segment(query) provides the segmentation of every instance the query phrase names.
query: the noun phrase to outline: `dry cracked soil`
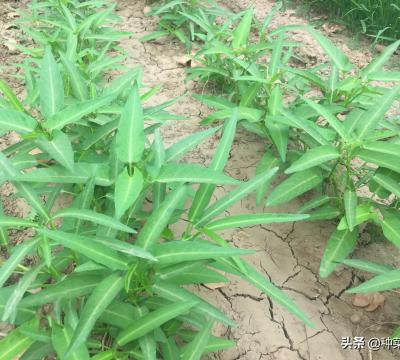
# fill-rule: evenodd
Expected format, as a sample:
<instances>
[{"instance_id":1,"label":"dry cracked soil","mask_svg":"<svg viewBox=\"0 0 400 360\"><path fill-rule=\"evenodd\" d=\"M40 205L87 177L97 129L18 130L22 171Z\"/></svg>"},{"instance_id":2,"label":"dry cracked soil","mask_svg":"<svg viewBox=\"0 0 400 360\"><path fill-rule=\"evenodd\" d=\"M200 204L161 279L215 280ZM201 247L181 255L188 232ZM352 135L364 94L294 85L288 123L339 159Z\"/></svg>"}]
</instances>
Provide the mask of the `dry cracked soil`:
<instances>
[{"instance_id":1,"label":"dry cracked soil","mask_svg":"<svg viewBox=\"0 0 400 360\"><path fill-rule=\"evenodd\" d=\"M327 279L321 279L318 274L319 264L326 242L335 225L328 222L302 222L300 223L276 224L226 231L225 236L233 244L256 252L247 258L254 266L289 295L309 316L315 324L315 328L309 328L258 290L235 278L227 286L211 289L205 286L198 286L197 291L235 320L238 325L234 328L217 327L214 331L216 335L225 336L236 341L237 347L210 355L208 359L229 360L387 360L400 359L400 350L372 352L365 350L342 350L340 338L357 336L387 338L400 321L400 296L394 292L385 294L385 304L372 312L353 306L353 296L345 293L347 289L365 280L365 274L346 268L340 268ZM143 44L138 39L156 29L157 19L144 16L145 0L119 0L117 13L124 19L119 26L122 30L132 31L135 35L122 43L129 55L126 65L131 66L142 65L146 84L152 86L162 84L162 90L149 104L153 105L184 94L189 93L171 108L171 112L188 117L190 120L170 122L163 130L163 137L167 143L172 143L188 134L200 130L199 121L210 112L208 108L190 97L197 85L185 81L185 69L181 64L185 51L181 44L170 38ZM265 145L255 136L240 129L237 134L226 171L229 175L246 181L254 175L256 165L263 153ZM13 29L8 25L16 7L24 6L21 2L0 1L0 34L10 42L11 46L0 47L0 59L2 64L16 60L18 56L12 46ZM397 264L396 251L389 243L367 242L356 250L357 257L379 262ZM331 39L347 53L353 63L359 66L365 65L371 57L371 53L363 43L356 49L348 47L349 40L344 33L329 32L329 25L326 31ZM298 55L307 64L314 64L324 60L324 53L306 33L296 32L293 38L304 43ZM267 0L231 0L220 3L236 13L249 5L254 5L256 16L263 18L271 9L274 2ZM217 135L206 141L187 156L186 160L206 165L210 160L217 140ZM276 14L272 27L291 24L305 24L306 20L297 16L293 9ZM262 212L264 208L255 206L254 196L250 196L229 210L229 214ZM7 207L7 212L20 215L24 212L23 206L10 198L10 188L2 188L2 201ZM308 199L304 198L275 209L280 211L293 212ZM0 138L0 147L13 142L13 137ZM226 189L218 187L217 196L223 195ZM15 83L14 87L19 94L22 88ZM5 73L6 79L11 79L6 69Z\"/></svg>"}]
</instances>

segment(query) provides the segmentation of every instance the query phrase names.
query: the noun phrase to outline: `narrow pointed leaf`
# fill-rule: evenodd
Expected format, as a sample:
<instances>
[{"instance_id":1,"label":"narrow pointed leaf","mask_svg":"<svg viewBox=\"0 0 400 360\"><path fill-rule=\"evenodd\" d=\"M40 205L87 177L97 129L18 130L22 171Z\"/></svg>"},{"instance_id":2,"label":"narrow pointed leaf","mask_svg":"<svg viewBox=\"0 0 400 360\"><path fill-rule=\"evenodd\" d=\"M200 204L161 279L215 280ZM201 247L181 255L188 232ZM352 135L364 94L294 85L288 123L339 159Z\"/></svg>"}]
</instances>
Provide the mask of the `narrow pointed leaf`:
<instances>
[{"instance_id":1,"label":"narrow pointed leaf","mask_svg":"<svg viewBox=\"0 0 400 360\"><path fill-rule=\"evenodd\" d=\"M144 149L145 140L144 131L144 117L137 83L135 83L127 100L119 121L118 130L116 138L117 148L117 154L120 161L127 163L135 163L141 160Z\"/></svg>"},{"instance_id":2,"label":"narrow pointed leaf","mask_svg":"<svg viewBox=\"0 0 400 360\"><path fill-rule=\"evenodd\" d=\"M88 89L84 79L75 64L68 59L67 56L60 52L60 58L69 76L73 94L79 101L84 101L89 99Z\"/></svg>"},{"instance_id":3,"label":"narrow pointed leaf","mask_svg":"<svg viewBox=\"0 0 400 360\"><path fill-rule=\"evenodd\" d=\"M346 265L354 268L360 270L376 274L381 274L394 270L394 268L393 267L381 264L374 263L369 261L354 259L346 259L341 262Z\"/></svg>"},{"instance_id":4,"label":"narrow pointed leaf","mask_svg":"<svg viewBox=\"0 0 400 360\"><path fill-rule=\"evenodd\" d=\"M398 198L400 199L400 183L396 181L390 177L382 174L378 173L374 175L373 179L380 185L384 188L392 193Z\"/></svg>"},{"instance_id":5,"label":"narrow pointed leaf","mask_svg":"<svg viewBox=\"0 0 400 360\"><path fill-rule=\"evenodd\" d=\"M181 202L185 200L188 190L186 186L180 186L169 193L165 199L162 203L159 208L157 208L147 220L144 226L140 232L136 241L135 244L147 250L155 244L159 240L161 235L165 228L168 224L169 220L172 215L174 211Z\"/></svg>"},{"instance_id":6,"label":"narrow pointed leaf","mask_svg":"<svg viewBox=\"0 0 400 360\"><path fill-rule=\"evenodd\" d=\"M382 274L377 276L366 282L354 288L352 288L346 291L348 293L369 293L389 290L396 289L400 288L400 269L396 269Z\"/></svg>"},{"instance_id":7,"label":"narrow pointed leaf","mask_svg":"<svg viewBox=\"0 0 400 360\"><path fill-rule=\"evenodd\" d=\"M228 176L224 174L196 164L167 164L162 167L160 172L155 181L164 183L177 182L205 183L208 184L230 184L235 185L241 182Z\"/></svg>"},{"instance_id":8,"label":"narrow pointed leaf","mask_svg":"<svg viewBox=\"0 0 400 360\"><path fill-rule=\"evenodd\" d=\"M37 141L38 146L44 151L48 153L52 158L58 162L68 170L73 171L74 163L74 154L71 143L69 138L66 134L61 131L53 131L53 139L49 140L42 136Z\"/></svg>"},{"instance_id":9,"label":"narrow pointed leaf","mask_svg":"<svg viewBox=\"0 0 400 360\"><path fill-rule=\"evenodd\" d=\"M185 289L165 281L163 281L152 285L152 290L161 297L167 300L174 302L198 302L198 303L193 310L218 321L230 326L234 326L236 324L226 316L219 310L217 308L210 304L200 297L192 293Z\"/></svg>"},{"instance_id":10,"label":"narrow pointed leaf","mask_svg":"<svg viewBox=\"0 0 400 360\"><path fill-rule=\"evenodd\" d=\"M53 218L74 218L79 219L85 221L89 221L101 225L113 228L113 229L130 233L136 232L133 229L117 220L106 215L87 209L82 209L68 208L59 211L53 215Z\"/></svg>"},{"instance_id":11,"label":"narrow pointed leaf","mask_svg":"<svg viewBox=\"0 0 400 360\"><path fill-rule=\"evenodd\" d=\"M166 162L178 161L181 157L185 155L188 151L195 147L199 144L205 139L212 135L222 127L215 127L190 135L179 141L174 144L166 150L166 159L165 157Z\"/></svg>"},{"instance_id":12,"label":"narrow pointed leaf","mask_svg":"<svg viewBox=\"0 0 400 360\"><path fill-rule=\"evenodd\" d=\"M78 348L81 344L85 343L97 320L102 314L104 310L108 307L118 294L123 287L124 282L122 277L117 274L112 274L100 282L93 291L91 295L88 299L80 315L79 321L73 335L67 352L71 353Z\"/></svg>"},{"instance_id":13,"label":"narrow pointed leaf","mask_svg":"<svg viewBox=\"0 0 400 360\"><path fill-rule=\"evenodd\" d=\"M290 174L296 172L303 171L310 168L323 164L328 161L340 158L340 152L334 147L330 145L322 145L324 146L319 146L311 149L306 152L297 160L293 162L289 168L285 170L285 174Z\"/></svg>"},{"instance_id":14,"label":"narrow pointed leaf","mask_svg":"<svg viewBox=\"0 0 400 360\"><path fill-rule=\"evenodd\" d=\"M237 123L237 110L234 110L230 119L226 121L223 130L223 135L218 145L213 158L209 167L209 169L220 172L222 172L228 159L230 151L236 131ZM192 205L189 211L189 220L192 222L200 217L203 211L208 205L216 186L212 184L201 184L193 200Z\"/></svg>"},{"instance_id":15,"label":"narrow pointed leaf","mask_svg":"<svg viewBox=\"0 0 400 360\"><path fill-rule=\"evenodd\" d=\"M383 219L380 221L383 232L386 238L399 248L400 248L400 216L399 211L394 210L391 210L383 212Z\"/></svg>"},{"instance_id":16,"label":"narrow pointed leaf","mask_svg":"<svg viewBox=\"0 0 400 360\"><path fill-rule=\"evenodd\" d=\"M85 345L82 345L72 353L68 356L64 356L68 348L72 338L73 330L69 326L63 327L58 325L54 325L51 336L53 346L57 354L59 359L68 360L89 360L90 358L89 353Z\"/></svg>"},{"instance_id":17,"label":"narrow pointed leaf","mask_svg":"<svg viewBox=\"0 0 400 360\"><path fill-rule=\"evenodd\" d=\"M2 265L0 269L0 286L1 288L13 272L16 267L20 264L25 257L36 245L39 241L39 237L29 241L26 241L21 244L14 247L12 254Z\"/></svg>"},{"instance_id":18,"label":"narrow pointed leaf","mask_svg":"<svg viewBox=\"0 0 400 360\"><path fill-rule=\"evenodd\" d=\"M365 139L368 134L375 129L379 122L383 120L386 113L393 105L394 102L397 98L400 91L400 86L398 86L393 88L378 99L375 104L371 105L365 115L364 119L357 124L357 128L356 130L358 140Z\"/></svg>"},{"instance_id":19,"label":"narrow pointed leaf","mask_svg":"<svg viewBox=\"0 0 400 360\"><path fill-rule=\"evenodd\" d=\"M252 21L253 19L253 9L248 9L250 10L247 10L241 21L234 31L233 34L233 38L232 45L234 49L237 49L246 44L250 33Z\"/></svg>"},{"instance_id":20,"label":"narrow pointed leaf","mask_svg":"<svg viewBox=\"0 0 400 360\"><path fill-rule=\"evenodd\" d=\"M70 105L62 110L55 114L44 123L44 126L50 130L61 129L67 125L72 124L77 122L86 116L109 104L115 97L115 95L111 95L107 96L101 97L91 100L89 100Z\"/></svg>"},{"instance_id":21,"label":"narrow pointed leaf","mask_svg":"<svg viewBox=\"0 0 400 360\"><path fill-rule=\"evenodd\" d=\"M320 276L324 278L329 276L334 270L340 262L346 258L355 248L358 236L358 231L353 231L345 230L341 231L336 229L328 241L320 266Z\"/></svg>"},{"instance_id":22,"label":"narrow pointed leaf","mask_svg":"<svg viewBox=\"0 0 400 360\"><path fill-rule=\"evenodd\" d=\"M213 222L207 225L207 229L211 230L216 231L222 230L230 228L239 228L252 226L256 225L265 224L287 222L295 222L305 220L309 218L309 215L303 214L294 214L274 213L276 214L268 213L264 213L260 214L250 214L229 216Z\"/></svg>"},{"instance_id":23,"label":"narrow pointed leaf","mask_svg":"<svg viewBox=\"0 0 400 360\"><path fill-rule=\"evenodd\" d=\"M42 229L39 232L60 244L77 252L87 257L92 260L108 267L114 270L127 270L127 261L124 257L108 247L107 246L94 241L87 237L77 235L60 231L54 231Z\"/></svg>"},{"instance_id":24,"label":"narrow pointed leaf","mask_svg":"<svg viewBox=\"0 0 400 360\"><path fill-rule=\"evenodd\" d=\"M183 302L167 305L145 315L139 319L131 326L130 326L119 333L116 339L118 345L122 346L145 335L151 331L157 328L166 322L180 315L189 311L193 307L198 303L190 300L190 302Z\"/></svg>"},{"instance_id":25,"label":"narrow pointed leaf","mask_svg":"<svg viewBox=\"0 0 400 360\"><path fill-rule=\"evenodd\" d=\"M205 225L209 222L214 218L219 215L235 203L239 201L247 195L256 190L261 184L265 184L267 180L272 178L276 173L279 168L276 167L268 171L255 176L254 178L243 184L220 199L204 211L204 215L196 222L195 226L199 228Z\"/></svg>"},{"instance_id":26,"label":"narrow pointed leaf","mask_svg":"<svg viewBox=\"0 0 400 360\"><path fill-rule=\"evenodd\" d=\"M43 116L48 119L59 112L63 108L64 102L64 87L62 78L57 63L54 58L49 47L46 47L45 54L40 67L40 75L39 86L41 110Z\"/></svg>"},{"instance_id":27,"label":"narrow pointed leaf","mask_svg":"<svg viewBox=\"0 0 400 360\"><path fill-rule=\"evenodd\" d=\"M22 334L17 328L7 335L7 336L0 340L0 360L13 360L18 359L20 355L26 351L34 342L31 338L27 336Z\"/></svg>"},{"instance_id":28,"label":"narrow pointed leaf","mask_svg":"<svg viewBox=\"0 0 400 360\"><path fill-rule=\"evenodd\" d=\"M121 218L124 213L137 199L143 187L143 176L139 169L135 168L132 176L129 175L126 167L123 172L117 177L115 184L115 216L117 219Z\"/></svg>"},{"instance_id":29,"label":"narrow pointed leaf","mask_svg":"<svg viewBox=\"0 0 400 360\"><path fill-rule=\"evenodd\" d=\"M394 53L400 45L400 40L394 42L385 48L383 52L366 67L362 70L362 74L365 80L370 74L381 70L382 68Z\"/></svg>"},{"instance_id":30,"label":"narrow pointed leaf","mask_svg":"<svg viewBox=\"0 0 400 360\"><path fill-rule=\"evenodd\" d=\"M298 172L292 175L276 187L274 189L267 199L266 206L278 205L289 201L301 195L319 185L323 180L322 176L320 171L316 169L306 170L307 171Z\"/></svg>"},{"instance_id":31,"label":"narrow pointed leaf","mask_svg":"<svg viewBox=\"0 0 400 360\"><path fill-rule=\"evenodd\" d=\"M354 154L354 155L358 156L363 160L369 163L372 163L380 166L394 171L400 174L400 163L398 160L398 156L394 155L386 154L380 152L372 151L373 150L358 149Z\"/></svg>"},{"instance_id":32,"label":"narrow pointed leaf","mask_svg":"<svg viewBox=\"0 0 400 360\"><path fill-rule=\"evenodd\" d=\"M215 259L221 257L227 257L243 255L253 253L253 251L245 250L234 248L226 248L213 245L203 241L187 241L183 242L179 241L173 241L158 245L154 250L154 254L158 260L158 263L164 265L177 263L185 261L194 261L206 259Z\"/></svg>"},{"instance_id":33,"label":"narrow pointed leaf","mask_svg":"<svg viewBox=\"0 0 400 360\"><path fill-rule=\"evenodd\" d=\"M213 325L213 321L210 321L204 325L204 326L198 333L192 341L187 346L182 354L181 359L184 360L200 360L202 356L206 349L206 347L210 338Z\"/></svg>"},{"instance_id":34,"label":"narrow pointed leaf","mask_svg":"<svg viewBox=\"0 0 400 360\"><path fill-rule=\"evenodd\" d=\"M343 197L344 203L345 213L348 227L350 231L354 231L353 230L356 225L356 219L357 199L357 195L354 190L347 189L344 193L344 199Z\"/></svg>"},{"instance_id":35,"label":"narrow pointed leaf","mask_svg":"<svg viewBox=\"0 0 400 360\"><path fill-rule=\"evenodd\" d=\"M29 133L34 131L37 125L37 121L35 119L24 113L16 110L8 109L0 109L0 131L15 131L22 134Z\"/></svg>"},{"instance_id":36,"label":"narrow pointed leaf","mask_svg":"<svg viewBox=\"0 0 400 360\"><path fill-rule=\"evenodd\" d=\"M343 52L332 43L329 39L318 32L314 30L310 30L311 35L317 40L320 45L324 50L329 57L338 68L343 71L347 71L351 70L352 66L347 57Z\"/></svg>"},{"instance_id":37,"label":"narrow pointed leaf","mask_svg":"<svg viewBox=\"0 0 400 360\"><path fill-rule=\"evenodd\" d=\"M341 121L336 118L327 108L306 98L304 98L307 104L326 120L329 124L339 135L343 140L347 141L349 138L348 133L345 128Z\"/></svg>"}]
</instances>

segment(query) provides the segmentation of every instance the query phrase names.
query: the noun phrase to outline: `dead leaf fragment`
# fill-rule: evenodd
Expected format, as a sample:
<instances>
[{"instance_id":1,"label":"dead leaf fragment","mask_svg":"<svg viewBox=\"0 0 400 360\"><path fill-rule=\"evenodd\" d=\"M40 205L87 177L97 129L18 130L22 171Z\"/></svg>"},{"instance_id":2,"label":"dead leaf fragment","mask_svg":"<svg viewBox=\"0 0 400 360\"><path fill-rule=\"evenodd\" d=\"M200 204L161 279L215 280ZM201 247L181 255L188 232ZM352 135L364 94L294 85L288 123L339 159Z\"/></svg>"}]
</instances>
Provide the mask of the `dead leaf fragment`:
<instances>
[{"instance_id":1,"label":"dead leaf fragment","mask_svg":"<svg viewBox=\"0 0 400 360\"><path fill-rule=\"evenodd\" d=\"M205 287L211 290L214 290L228 286L228 283L221 282L219 283L214 283L208 284L204 284Z\"/></svg>"},{"instance_id":2,"label":"dead leaf fragment","mask_svg":"<svg viewBox=\"0 0 400 360\"><path fill-rule=\"evenodd\" d=\"M385 297L382 294L378 293L373 293L369 294L356 294L353 299L353 305L357 307L361 307L366 309L365 310L370 312L374 311L380 307L383 307L385 301Z\"/></svg>"}]
</instances>

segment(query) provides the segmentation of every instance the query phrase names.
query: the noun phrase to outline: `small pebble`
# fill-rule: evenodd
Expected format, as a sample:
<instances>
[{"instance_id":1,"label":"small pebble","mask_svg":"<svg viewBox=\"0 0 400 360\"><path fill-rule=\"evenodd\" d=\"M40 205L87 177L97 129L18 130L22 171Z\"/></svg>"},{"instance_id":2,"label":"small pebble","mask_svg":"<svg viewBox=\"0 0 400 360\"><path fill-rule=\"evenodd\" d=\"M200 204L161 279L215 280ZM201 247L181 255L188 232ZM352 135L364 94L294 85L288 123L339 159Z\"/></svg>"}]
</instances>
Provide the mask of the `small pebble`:
<instances>
[{"instance_id":1,"label":"small pebble","mask_svg":"<svg viewBox=\"0 0 400 360\"><path fill-rule=\"evenodd\" d=\"M358 314L354 314L350 317L350 321L354 324L356 324L360 323L361 319L361 318Z\"/></svg>"}]
</instances>

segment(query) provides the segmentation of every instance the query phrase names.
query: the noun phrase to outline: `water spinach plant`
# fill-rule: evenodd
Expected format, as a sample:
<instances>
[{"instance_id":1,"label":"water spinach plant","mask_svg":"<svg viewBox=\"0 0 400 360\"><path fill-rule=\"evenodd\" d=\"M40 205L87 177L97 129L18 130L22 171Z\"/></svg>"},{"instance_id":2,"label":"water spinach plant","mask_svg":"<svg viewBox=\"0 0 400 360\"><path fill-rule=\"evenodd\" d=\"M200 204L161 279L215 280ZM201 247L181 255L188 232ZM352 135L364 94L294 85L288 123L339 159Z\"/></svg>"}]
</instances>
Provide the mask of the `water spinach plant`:
<instances>
[{"instance_id":1,"label":"water spinach plant","mask_svg":"<svg viewBox=\"0 0 400 360\"><path fill-rule=\"evenodd\" d=\"M243 183L224 174L239 116L235 110L223 127L211 128L188 136L166 149L159 127L172 116L164 110L171 102L147 109L141 103L154 94L152 90L143 94L142 73L137 69L127 72L106 86L98 82L88 98L80 98L72 89L90 89L86 71L76 55L70 60L75 69L80 69L84 81L74 76L53 45L44 44L43 57L35 57L37 66L33 73L32 91L38 97L21 102L6 84L1 85L0 129L3 135L14 130L19 136L19 141L0 152L1 183L10 182L16 190L16 197L24 200L30 207L29 215L24 219L0 214L0 241L9 251L8 257L0 266L0 320L15 325L14 329L0 341L1 359L39 359L54 355L61 359L175 359L200 359L203 354L233 346L234 342L212 336L211 331L215 322L233 326L231 318L184 286L217 282L228 282L227 274L235 275L252 284L307 324L313 325L307 316L279 289L241 257L252 252L233 247L217 233L221 230L264 223L306 220L310 216L303 214L262 213L223 217L224 211L269 181L277 171L276 166L260 172L251 180ZM209 167L180 162L183 155L220 129L223 133ZM12 244L8 238L9 229L28 229L26 238L19 244ZM234 188L216 201L211 201L216 185L228 185ZM84 2L78 6L92 5Z\"/></svg>"},{"instance_id":2,"label":"water spinach plant","mask_svg":"<svg viewBox=\"0 0 400 360\"><path fill-rule=\"evenodd\" d=\"M381 275L349 292L364 292L400 288L400 279L398 270L360 260L346 259L356 247L360 233L368 224L376 227L392 243L400 248L400 210L399 206L400 184L400 126L398 112L400 93L400 73L393 71L387 71L383 68L400 45L400 40L391 44L363 69L355 69L346 55L327 38L308 26L291 26L268 30L273 13L267 15L262 23L255 21L251 7L233 19L223 35L216 36L210 22L200 16L187 16L207 34L196 37L201 48L193 57L199 65L188 70L189 78L208 83L211 94L194 95L217 111L204 120L208 123L228 119L235 110L242 126L266 139L267 151L258 166L258 173L277 166L288 177L272 189L265 202L266 207L279 205L293 200L311 191L315 196L298 209L298 213L310 213L310 220L337 220L337 229L329 238L320 266L320 277L328 277L340 263ZM310 33L326 53L330 61L310 69L303 69L296 65L296 44L289 39L292 30L304 30ZM257 192L257 201L261 202L271 188L269 179Z\"/></svg>"}]
</instances>

